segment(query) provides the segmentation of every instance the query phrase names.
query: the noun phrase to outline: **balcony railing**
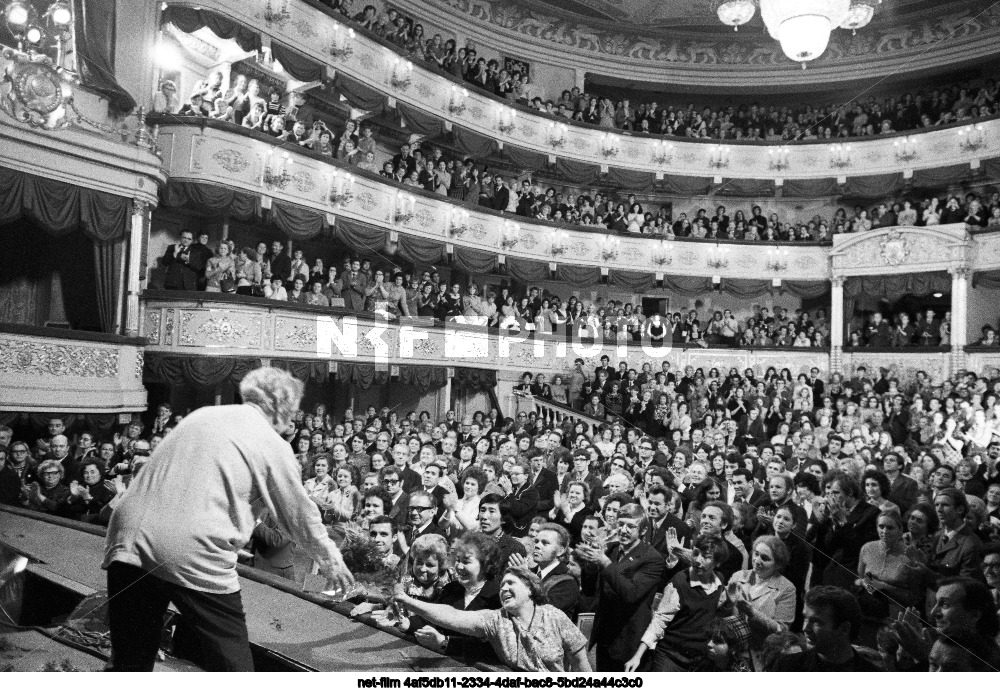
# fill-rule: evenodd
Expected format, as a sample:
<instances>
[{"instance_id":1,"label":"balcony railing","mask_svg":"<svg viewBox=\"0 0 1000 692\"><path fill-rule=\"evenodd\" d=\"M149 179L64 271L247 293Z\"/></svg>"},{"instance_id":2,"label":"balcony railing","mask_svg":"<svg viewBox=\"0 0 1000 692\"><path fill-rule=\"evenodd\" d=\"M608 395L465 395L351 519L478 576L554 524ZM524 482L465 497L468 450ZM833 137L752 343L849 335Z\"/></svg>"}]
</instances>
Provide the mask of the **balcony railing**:
<instances>
[{"instance_id":1,"label":"balcony railing","mask_svg":"<svg viewBox=\"0 0 1000 692\"><path fill-rule=\"evenodd\" d=\"M142 333L149 342L148 351L173 355L276 358L286 360L363 362L379 365L444 365L504 371L518 376L525 371L566 375L576 358L583 358L585 372L593 373L605 354L614 364L624 360L637 368L649 361L657 370L665 359L675 368L694 367L744 370L750 366L763 374L769 366L790 368L796 374L815 366L828 372L828 351L816 349L654 348L631 342L605 342L571 336L523 332L517 335L459 321L442 324L423 319L388 321L370 314L354 315L340 309L310 307L255 298L214 293L147 291L143 298L145 310Z\"/></svg>"},{"instance_id":2,"label":"balcony railing","mask_svg":"<svg viewBox=\"0 0 1000 692\"><path fill-rule=\"evenodd\" d=\"M611 251L608 230L547 223L493 211L390 181L296 146L275 150L273 139L224 123L197 119L197 125L164 124L159 127L165 168L171 180L212 184L309 208L329 219L342 218L388 230L390 243L402 235L439 242L446 249L459 247L556 265L566 264L658 275L713 277L724 279L818 281L829 277L828 245L813 243L782 243L781 264L776 264L767 251L774 243L733 241L671 240L632 234L618 235ZM330 202L331 191L343 186L346 172L353 176L349 199ZM455 232L455 218L461 217L462 233ZM280 167L285 176L275 174Z\"/></svg>"},{"instance_id":3,"label":"balcony railing","mask_svg":"<svg viewBox=\"0 0 1000 692\"><path fill-rule=\"evenodd\" d=\"M107 413L121 413L146 410L146 392L142 382L144 340L103 334L8 324L0 324L0 411Z\"/></svg>"},{"instance_id":4,"label":"balcony railing","mask_svg":"<svg viewBox=\"0 0 1000 692\"><path fill-rule=\"evenodd\" d=\"M908 133L913 156L902 162L897 158L896 135L780 144L788 146L787 163L778 172L772 168L766 149L774 142L725 142L720 153L718 142L614 132L616 146L608 146L607 131L574 122L566 124L565 135L553 138L554 117L497 98L437 70L418 64L408 67L409 58L396 47L355 31L351 50L331 57L331 47L343 44L346 25L322 7L299 1L287 2L288 16L281 21L265 21L266 0L232 3L225 0L183 0L171 4L194 6L231 19L286 45L346 77L386 95L390 106L400 103L439 117L443 122L498 141L549 156L568 158L597 166L649 172L656 175L704 178L721 183L727 179L783 182L789 180L830 179L843 182L849 177L899 174L911 178L915 171L965 166L979 167L980 161L1000 156L1000 118ZM460 109L454 108L453 87L468 90ZM400 77L400 65L405 65L405 79Z\"/></svg>"}]
</instances>

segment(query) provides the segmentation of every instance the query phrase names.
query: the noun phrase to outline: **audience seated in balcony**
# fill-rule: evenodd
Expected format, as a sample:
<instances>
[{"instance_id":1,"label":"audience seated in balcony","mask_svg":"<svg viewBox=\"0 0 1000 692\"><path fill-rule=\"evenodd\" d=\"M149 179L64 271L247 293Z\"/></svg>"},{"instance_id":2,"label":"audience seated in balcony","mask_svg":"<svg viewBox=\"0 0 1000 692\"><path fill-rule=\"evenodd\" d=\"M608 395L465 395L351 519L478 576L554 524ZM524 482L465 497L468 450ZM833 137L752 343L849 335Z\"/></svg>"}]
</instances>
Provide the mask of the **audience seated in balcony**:
<instances>
[{"instance_id":1,"label":"audience seated in balcony","mask_svg":"<svg viewBox=\"0 0 1000 692\"><path fill-rule=\"evenodd\" d=\"M625 130L692 138L763 141L809 141L896 133L990 117L1000 113L1000 80L993 79L955 83L945 87L878 98L873 96L822 105L813 103L795 106L751 102L725 106L689 103L661 104L653 100L634 105L627 99L617 99L584 92L578 87L563 90L558 99L533 95L527 74L516 69L508 73L497 60L481 57L472 38L461 45L453 39L444 39L439 33L427 38L422 23L391 8L382 17L372 4L356 14L343 10L343 3L328 1L347 18L353 18L360 30L396 45L416 59L487 91L501 99L510 100L566 120L583 122L607 129Z\"/></svg>"}]
</instances>

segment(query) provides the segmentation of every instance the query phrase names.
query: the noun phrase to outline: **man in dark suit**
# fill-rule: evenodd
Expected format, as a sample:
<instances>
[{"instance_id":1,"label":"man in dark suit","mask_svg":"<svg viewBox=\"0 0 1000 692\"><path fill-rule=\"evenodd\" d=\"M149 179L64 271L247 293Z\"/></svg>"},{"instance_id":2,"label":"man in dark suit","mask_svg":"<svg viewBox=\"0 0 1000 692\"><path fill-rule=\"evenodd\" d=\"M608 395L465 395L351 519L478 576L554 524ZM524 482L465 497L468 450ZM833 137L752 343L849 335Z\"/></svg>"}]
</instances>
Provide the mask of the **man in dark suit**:
<instances>
[{"instance_id":1,"label":"man in dark suit","mask_svg":"<svg viewBox=\"0 0 1000 692\"><path fill-rule=\"evenodd\" d=\"M676 494L672 489L658 485L650 488L646 493L648 518L647 526L643 534L643 540L651 546L665 558L671 557L667 542L667 532L669 528L674 528L681 543L690 546L691 528L672 511L675 506Z\"/></svg>"},{"instance_id":2,"label":"man in dark suit","mask_svg":"<svg viewBox=\"0 0 1000 692\"><path fill-rule=\"evenodd\" d=\"M576 549L577 558L599 566L598 594L589 646L596 646L597 670L604 672L622 672L626 663L638 648L641 638L652 619L652 601L663 579L665 564L663 557L651 546L641 540L646 520L641 508L633 504L622 508L618 514L619 542L605 552L582 542Z\"/></svg>"},{"instance_id":3,"label":"man in dark suit","mask_svg":"<svg viewBox=\"0 0 1000 692\"><path fill-rule=\"evenodd\" d=\"M883 469L890 482L890 491L886 499L898 506L904 515L917 501L919 493L919 486L915 480L902 474L902 459L893 451L882 458Z\"/></svg>"},{"instance_id":4,"label":"man in dark suit","mask_svg":"<svg viewBox=\"0 0 1000 692\"><path fill-rule=\"evenodd\" d=\"M190 251L192 255L198 254L198 259L196 263L203 267L199 275L197 284L199 290L205 290L207 281L204 268L207 268L208 261L214 257L214 253L208 245L209 241L209 234L206 232L199 232L198 237L198 242L192 245Z\"/></svg>"},{"instance_id":5,"label":"man in dark suit","mask_svg":"<svg viewBox=\"0 0 1000 692\"><path fill-rule=\"evenodd\" d=\"M345 299L346 307L353 312L359 313L364 311L366 296L366 291L368 287L368 275L361 271L361 262L356 259L352 261L350 272L345 272L342 276L342 294Z\"/></svg>"},{"instance_id":6,"label":"man in dark suit","mask_svg":"<svg viewBox=\"0 0 1000 692\"><path fill-rule=\"evenodd\" d=\"M392 519L398 530L405 527L408 521L408 511L409 495L403 491L401 475L397 466L391 465L383 468L380 472L380 483L387 491L392 502L391 508L386 514Z\"/></svg>"},{"instance_id":7,"label":"man in dark suit","mask_svg":"<svg viewBox=\"0 0 1000 692\"><path fill-rule=\"evenodd\" d=\"M399 534L405 538L407 548L420 536L433 534L445 536L445 531L441 529L435 521L435 516L437 509L437 500L434 495L422 490L417 490L410 494L407 510L408 514L408 528Z\"/></svg>"},{"instance_id":8,"label":"man in dark suit","mask_svg":"<svg viewBox=\"0 0 1000 692\"><path fill-rule=\"evenodd\" d=\"M755 507L768 502L768 495L755 484L752 473L747 468L739 468L733 471L731 485L734 491L734 502L738 501L745 502Z\"/></svg>"},{"instance_id":9,"label":"man in dark suit","mask_svg":"<svg viewBox=\"0 0 1000 692\"><path fill-rule=\"evenodd\" d=\"M558 488L558 480L555 472L545 466L546 452L535 447L530 447L525 454L529 460L531 473L530 483L538 495L538 503L535 511L540 514L546 514L554 508L554 495Z\"/></svg>"},{"instance_id":10,"label":"man in dark suit","mask_svg":"<svg viewBox=\"0 0 1000 692\"><path fill-rule=\"evenodd\" d=\"M291 260L288 255L283 252L283 243L279 240L272 241L272 250L269 262L271 276L280 278L286 288L291 288L290 282L288 281L291 273Z\"/></svg>"},{"instance_id":11,"label":"man in dark suit","mask_svg":"<svg viewBox=\"0 0 1000 692\"><path fill-rule=\"evenodd\" d=\"M258 517L257 523L251 534L251 551L253 555L253 566L258 569L292 581L296 581L294 569L294 544L288 535L281 530L271 515L269 510L264 509L262 514Z\"/></svg>"},{"instance_id":12,"label":"man in dark suit","mask_svg":"<svg viewBox=\"0 0 1000 692\"><path fill-rule=\"evenodd\" d=\"M510 200L510 190L503 183L502 175L496 175L494 179L494 191L492 201L492 209L502 212L506 211Z\"/></svg>"},{"instance_id":13,"label":"man in dark suit","mask_svg":"<svg viewBox=\"0 0 1000 692\"><path fill-rule=\"evenodd\" d=\"M192 252L193 234L190 230L182 230L180 243L170 245L161 261L166 268L165 286L166 290L177 290L194 291L198 290L198 279L204 272L205 267L202 261L201 254Z\"/></svg>"},{"instance_id":14,"label":"man in dark suit","mask_svg":"<svg viewBox=\"0 0 1000 692\"><path fill-rule=\"evenodd\" d=\"M529 468L527 463L517 461L511 467L509 473L509 481L511 488L505 499L510 520L510 536L517 538L522 538L528 535L528 530L532 519L538 512L539 497L537 491L530 482L528 473Z\"/></svg>"}]
</instances>

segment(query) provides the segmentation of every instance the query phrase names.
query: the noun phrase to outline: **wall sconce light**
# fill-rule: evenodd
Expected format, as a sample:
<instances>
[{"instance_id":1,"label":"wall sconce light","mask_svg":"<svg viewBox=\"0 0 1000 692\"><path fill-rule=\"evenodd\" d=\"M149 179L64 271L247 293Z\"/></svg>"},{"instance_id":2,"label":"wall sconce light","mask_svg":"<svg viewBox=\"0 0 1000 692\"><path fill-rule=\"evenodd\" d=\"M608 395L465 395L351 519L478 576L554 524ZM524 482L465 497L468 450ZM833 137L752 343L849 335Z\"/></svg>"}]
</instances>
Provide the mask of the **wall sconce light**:
<instances>
[{"instance_id":1,"label":"wall sconce light","mask_svg":"<svg viewBox=\"0 0 1000 692\"><path fill-rule=\"evenodd\" d=\"M412 82L413 63L407 60L402 60L398 57L394 57L391 75L391 82L392 86L398 89L403 90L407 89Z\"/></svg>"},{"instance_id":2,"label":"wall sconce light","mask_svg":"<svg viewBox=\"0 0 1000 692\"><path fill-rule=\"evenodd\" d=\"M510 249L516 246L519 241L520 229L520 225L516 223L505 220L502 232L501 243L501 247L504 249Z\"/></svg>"},{"instance_id":3,"label":"wall sconce light","mask_svg":"<svg viewBox=\"0 0 1000 692\"><path fill-rule=\"evenodd\" d=\"M710 155L709 166L715 168L723 168L728 167L730 158L731 147L715 144L710 146Z\"/></svg>"},{"instance_id":4,"label":"wall sconce light","mask_svg":"<svg viewBox=\"0 0 1000 692\"><path fill-rule=\"evenodd\" d=\"M914 137L908 136L904 136L894 141L894 153L896 161L905 162L910 161L917 158L916 145L916 141Z\"/></svg>"},{"instance_id":5,"label":"wall sconce light","mask_svg":"<svg viewBox=\"0 0 1000 692\"><path fill-rule=\"evenodd\" d=\"M452 211L450 221L450 234L454 237L460 237L469 230L469 212L461 209L456 209Z\"/></svg>"},{"instance_id":6,"label":"wall sconce light","mask_svg":"<svg viewBox=\"0 0 1000 692\"><path fill-rule=\"evenodd\" d=\"M617 156L619 152L620 137L617 135L602 134L600 138L601 148L602 153L605 158L611 158Z\"/></svg>"},{"instance_id":7,"label":"wall sconce light","mask_svg":"<svg viewBox=\"0 0 1000 692\"><path fill-rule=\"evenodd\" d=\"M291 179L291 170L293 163L287 151L277 152L273 147L269 153L263 176L263 182L266 187L273 188L283 189L287 186Z\"/></svg>"},{"instance_id":8,"label":"wall sconce light","mask_svg":"<svg viewBox=\"0 0 1000 692\"><path fill-rule=\"evenodd\" d=\"M654 151L652 161L661 166L665 165L671 162L674 154L675 144L668 142L659 140L654 143Z\"/></svg>"},{"instance_id":9,"label":"wall sconce light","mask_svg":"<svg viewBox=\"0 0 1000 692\"><path fill-rule=\"evenodd\" d=\"M395 222L398 224L405 224L413 219L415 207L415 197L401 191L397 193L396 204Z\"/></svg>"},{"instance_id":10,"label":"wall sconce light","mask_svg":"<svg viewBox=\"0 0 1000 692\"><path fill-rule=\"evenodd\" d=\"M510 134L516 129L516 111L513 107L501 106L498 110L498 130L505 134Z\"/></svg>"},{"instance_id":11,"label":"wall sconce light","mask_svg":"<svg viewBox=\"0 0 1000 692\"><path fill-rule=\"evenodd\" d=\"M355 33L352 27L345 30L341 23L335 22L333 40L330 47L329 52L331 56L339 58L344 58L353 54L354 50L353 45Z\"/></svg>"},{"instance_id":12,"label":"wall sconce light","mask_svg":"<svg viewBox=\"0 0 1000 692\"><path fill-rule=\"evenodd\" d=\"M789 163L790 147L771 147L768 151L770 169L775 170L784 170L789 168Z\"/></svg>"},{"instance_id":13,"label":"wall sconce light","mask_svg":"<svg viewBox=\"0 0 1000 692\"><path fill-rule=\"evenodd\" d=\"M557 148L564 146L567 133L567 125L563 124L549 123L549 142L552 147Z\"/></svg>"},{"instance_id":14,"label":"wall sconce light","mask_svg":"<svg viewBox=\"0 0 1000 692\"><path fill-rule=\"evenodd\" d=\"M565 254L568 248L567 244L568 240L568 234L564 231L552 231L551 242L551 254L554 256L559 256Z\"/></svg>"},{"instance_id":15,"label":"wall sconce light","mask_svg":"<svg viewBox=\"0 0 1000 692\"><path fill-rule=\"evenodd\" d=\"M959 128L958 133L960 138L959 145L963 151L975 151L985 146L983 131L983 126L980 124Z\"/></svg>"},{"instance_id":16,"label":"wall sconce light","mask_svg":"<svg viewBox=\"0 0 1000 692\"><path fill-rule=\"evenodd\" d=\"M707 266L716 269L722 269L729 266L729 256L730 248L716 245L708 250Z\"/></svg>"},{"instance_id":17,"label":"wall sconce light","mask_svg":"<svg viewBox=\"0 0 1000 692\"><path fill-rule=\"evenodd\" d=\"M339 171L335 171L332 176L330 182L328 196L328 201L335 206L343 206L350 203L354 197L353 189L355 181L355 177L350 174L343 174Z\"/></svg>"},{"instance_id":18,"label":"wall sconce light","mask_svg":"<svg viewBox=\"0 0 1000 692\"><path fill-rule=\"evenodd\" d=\"M619 238L611 236L606 236L602 241L601 254L603 261L614 261L618 259L619 255L621 239Z\"/></svg>"},{"instance_id":19,"label":"wall sconce light","mask_svg":"<svg viewBox=\"0 0 1000 692\"><path fill-rule=\"evenodd\" d=\"M843 168L849 166L851 162L851 145L831 145L829 149L830 153L830 163L832 167Z\"/></svg>"},{"instance_id":20,"label":"wall sconce light","mask_svg":"<svg viewBox=\"0 0 1000 692\"><path fill-rule=\"evenodd\" d=\"M788 257L789 253L788 249L774 248L767 251L768 257L766 264L767 268L775 273L779 273L788 269Z\"/></svg>"},{"instance_id":21,"label":"wall sconce light","mask_svg":"<svg viewBox=\"0 0 1000 692\"><path fill-rule=\"evenodd\" d=\"M448 106L448 109L451 114L460 115L465 112L467 107L465 102L468 97L468 93L467 89L452 85L451 94Z\"/></svg>"},{"instance_id":22,"label":"wall sconce light","mask_svg":"<svg viewBox=\"0 0 1000 692\"><path fill-rule=\"evenodd\" d=\"M652 260L658 266L667 266L672 264L672 259L673 249L672 245L666 241L662 240L658 244L657 250L653 253Z\"/></svg>"}]
</instances>

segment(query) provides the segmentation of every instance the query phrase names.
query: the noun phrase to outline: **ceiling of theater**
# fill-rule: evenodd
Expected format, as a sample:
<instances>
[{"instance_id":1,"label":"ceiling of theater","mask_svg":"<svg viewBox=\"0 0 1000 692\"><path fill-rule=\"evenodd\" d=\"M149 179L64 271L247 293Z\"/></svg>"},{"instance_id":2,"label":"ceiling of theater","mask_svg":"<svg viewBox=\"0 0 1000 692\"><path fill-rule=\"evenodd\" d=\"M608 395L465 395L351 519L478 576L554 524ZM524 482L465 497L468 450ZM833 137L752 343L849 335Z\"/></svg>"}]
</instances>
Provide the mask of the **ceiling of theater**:
<instances>
[{"instance_id":1,"label":"ceiling of theater","mask_svg":"<svg viewBox=\"0 0 1000 692\"><path fill-rule=\"evenodd\" d=\"M620 29L633 27L646 29L650 27L667 28L703 29L713 31L732 31L718 21L715 11L715 0L508 0L512 3L557 14L567 18L585 21L590 24L615 24ZM914 19L924 13L939 14L946 10L989 6L993 0L884 0L878 10L874 22L885 22L892 23ZM742 28L741 32L755 35L765 29L758 13L748 27Z\"/></svg>"}]
</instances>

